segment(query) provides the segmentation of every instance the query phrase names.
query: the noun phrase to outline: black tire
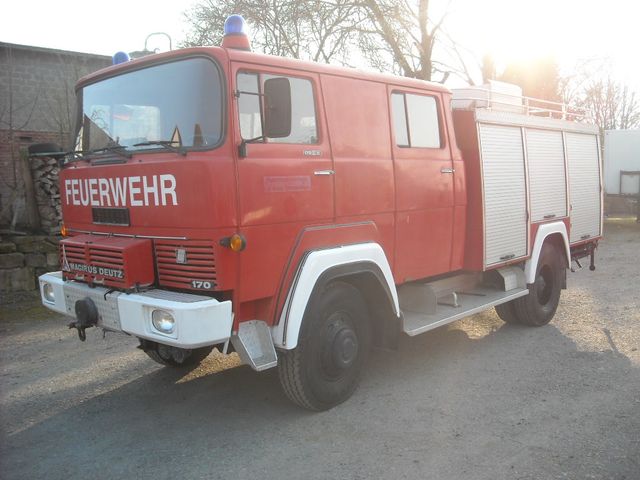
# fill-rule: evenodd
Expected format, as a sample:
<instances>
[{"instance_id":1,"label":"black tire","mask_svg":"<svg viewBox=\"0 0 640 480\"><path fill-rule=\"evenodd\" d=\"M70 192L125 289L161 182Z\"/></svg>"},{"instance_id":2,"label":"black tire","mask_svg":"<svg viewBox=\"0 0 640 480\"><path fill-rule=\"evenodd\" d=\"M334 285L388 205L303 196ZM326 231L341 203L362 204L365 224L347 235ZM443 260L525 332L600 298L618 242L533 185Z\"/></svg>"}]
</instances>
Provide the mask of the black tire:
<instances>
[{"instance_id":1,"label":"black tire","mask_svg":"<svg viewBox=\"0 0 640 480\"><path fill-rule=\"evenodd\" d=\"M61 147L54 143L36 143L38 144L33 144L28 147L28 151L29 155L40 155L49 153L56 154L62 153Z\"/></svg>"},{"instance_id":2,"label":"black tire","mask_svg":"<svg viewBox=\"0 0 640 480\"><path fill-rule=\"evenodd\" d=\"M558 306L563 283L565 263L563 258L557 247L551 243L545 243L542 248L537 267L534 284L528 284L529 294L511 302L514 313L518 323L528 326L542 326L548 324L554 316Z\"/></svg>"},{"instance_id":3,"label":"black tire","mask_svg":"<svg viewBox=\"0 0 640 480\"><path fill-rule=\"evenodd\" d=\"M303 321L297 347L293 350L281 352L279 362L279 377L285 393L290 400L304 408L316 411L327 410L347 400L353 393L357 387L365 367L371 344L371 333L366 305L358 289L352 285L344 282L332 282L324 290L307 309Z\"/></svg>"},{"instance_id":4,"label":"black tire","mask_svg":"<svg viewBox=\"0 0 640 480\"><path fill-rule=\"evenodd\" d=\"M501 304L494 307L499 317L505 322L511 324L521 324L516 314L514 306L514 300L506 303Z\"/></svg>"},{"instance_id":5,"label":"black tire","mask_svg":"<svg viewBox=\"0 0 640 480\"><path fill-rule=\"evenodd\" d=\"M207 346L194 349L184 349L165 345L154 342L141 339L141 347L148 356L153 360L162 365L177 368L193 367L199 365L213 350L214 346Z\"/></svg>"}]
</instances>

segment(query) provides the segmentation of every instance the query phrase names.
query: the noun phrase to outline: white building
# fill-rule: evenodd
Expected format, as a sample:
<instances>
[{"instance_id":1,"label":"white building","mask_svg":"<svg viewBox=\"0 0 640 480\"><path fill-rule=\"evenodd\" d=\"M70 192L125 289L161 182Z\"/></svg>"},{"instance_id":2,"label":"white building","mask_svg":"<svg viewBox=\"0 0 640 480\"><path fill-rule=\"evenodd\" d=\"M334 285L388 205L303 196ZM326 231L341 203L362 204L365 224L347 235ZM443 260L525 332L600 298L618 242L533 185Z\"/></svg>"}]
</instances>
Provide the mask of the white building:
<instances>
[{"instance_id":1,"label":"white building","mask_svg":"<svg viewBox=\"0 0 640 480\"><path fill-rule=\"evenodd\" d=\"M605 194L610 195L633 196L640 196L640 129L634 130L609 130L605 132L604 149L604 180Z\"/></svg>"}]
</instances>

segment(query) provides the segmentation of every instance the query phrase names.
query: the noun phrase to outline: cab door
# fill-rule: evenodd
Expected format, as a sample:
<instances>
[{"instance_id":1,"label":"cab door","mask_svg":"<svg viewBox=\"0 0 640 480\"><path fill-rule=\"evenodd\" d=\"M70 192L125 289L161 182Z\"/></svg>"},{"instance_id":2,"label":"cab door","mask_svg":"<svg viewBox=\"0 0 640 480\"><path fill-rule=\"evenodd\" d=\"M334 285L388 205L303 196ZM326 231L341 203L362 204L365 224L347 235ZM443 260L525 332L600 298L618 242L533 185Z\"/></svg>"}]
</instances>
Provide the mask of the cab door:
<instances>
[{"instance_id":1,"label":"cab door","mask_svg":"<svg viewBox=\"0 0 640 480\"><path fill-rule=\"evenodd\" d=\"M443 113L442 97L439 93L389 86L389 90L393 137L392 148L395 168L396 194L396 250L395 276L403 282L450 272L453 234L454 200L454 168L447 137Z\"/></svg>"},{"instance_id":2,"label":"cab door","mask_svg":"<svg viewBox=\"0 0 640 480\"><path fill-rule=\"evenodd\" d=\"M247 240L247 248L241 259L241 278L260 278L260 282L252 282L242 288L243 301L273 295L282 269L297 235L305 226L332 223L334 216L334 187L333 164L325 127L321 122L324 116L319 95L319 77L315 74L268 67L262 68L253 64L234 63L232 67L234 134L236 146L240 147L237 161L238 181L238 210L241 229ZM287 78L291 92L291 129L287 137L271 138L264 136L265 109L274 107L265 103L264 82L275 78Z\"/></svg>"}]
</instances>

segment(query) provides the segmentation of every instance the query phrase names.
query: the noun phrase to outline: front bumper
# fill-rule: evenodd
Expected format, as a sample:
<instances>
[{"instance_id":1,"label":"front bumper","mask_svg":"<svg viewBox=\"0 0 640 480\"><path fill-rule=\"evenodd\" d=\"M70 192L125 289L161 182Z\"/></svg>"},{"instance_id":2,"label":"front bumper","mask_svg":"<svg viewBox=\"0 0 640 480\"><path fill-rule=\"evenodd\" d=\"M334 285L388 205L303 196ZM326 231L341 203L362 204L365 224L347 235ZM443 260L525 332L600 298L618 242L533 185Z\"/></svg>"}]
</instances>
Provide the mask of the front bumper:
<instances>
[{"instance_id":1,"label":"front bumper","mask_svg":"<svg viewBox=\"0 0 640 480\"><path fill-rule=\"evenodd\" d=\"M87 297L91 299L98 309L98 326L107 330L124 332L131 335L160 343L182 348L194 348L226 342L231 337L233 320L232 305L230 301L221 302L209 297L154 289L139 293L128 294L101 287L91 287L83 283L63 280L61 272L46 273L39 277L41 298L43 305L59 313L75 317L75 303ZM173 333L164 333L157 330L151 322L152 312L157 309L162 309L172 314L175 319L175 327ZM45 284L49 284L53 295L46 296L43 289Z\"/></svg>"}]
</instances>

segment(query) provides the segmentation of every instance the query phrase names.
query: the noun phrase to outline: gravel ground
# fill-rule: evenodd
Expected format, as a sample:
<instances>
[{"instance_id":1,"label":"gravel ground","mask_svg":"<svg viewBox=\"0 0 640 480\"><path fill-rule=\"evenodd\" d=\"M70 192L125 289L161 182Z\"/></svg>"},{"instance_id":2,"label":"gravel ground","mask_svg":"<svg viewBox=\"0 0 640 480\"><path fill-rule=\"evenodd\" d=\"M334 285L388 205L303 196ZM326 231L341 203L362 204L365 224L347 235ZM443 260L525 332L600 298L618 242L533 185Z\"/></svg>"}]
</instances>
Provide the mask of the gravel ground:
<instances>
[{"instance_id":1,"label":"gravel ground","mask_svg":"<svg viewBox=\"0 0 640 480\"><path fill-rule=\"evenodd\" d=\"M610 219L597 256L597 272L581 271L571 275L558 312L550 325L535 329L504 325L492 310L418 337L402 339L398 352L375 351L361 387L348 402L324 413L309 413L292 406L281 393L275 369L258 374L239 364L236 357L214 353L199 368L187 374L160 367L135 348L135 339L88 330L85 344L64 326L66 319L43 309L33 296L4 298L0 318L0 474L1 479L229 478L250 479L404 479L640 479L640 293L639 280L640 226L630 220Z\"/></svg>"}]
</instances>

